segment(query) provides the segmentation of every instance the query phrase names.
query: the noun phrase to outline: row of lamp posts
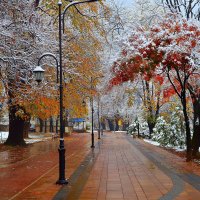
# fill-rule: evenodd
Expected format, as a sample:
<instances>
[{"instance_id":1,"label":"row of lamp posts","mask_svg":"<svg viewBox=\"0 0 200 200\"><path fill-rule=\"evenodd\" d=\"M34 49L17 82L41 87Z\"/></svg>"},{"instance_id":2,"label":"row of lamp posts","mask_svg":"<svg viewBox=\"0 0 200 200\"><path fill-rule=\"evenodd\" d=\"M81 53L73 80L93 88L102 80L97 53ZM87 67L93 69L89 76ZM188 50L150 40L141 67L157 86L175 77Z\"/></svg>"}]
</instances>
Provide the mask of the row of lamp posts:
<instances>
[{"instance_id":1,"label":"row of lamp posts","mask_svg":"<svg viewBox=\"0 0 200 200\"><path fill-rule=\"evenodd\" d=\"M64 137L64 132L63 113L63 78L62 59L62 27L64 33L64 18L66 13L69 8L76 5L85 3L89 3L99 1L97 0L92 0L74 1L69 3L65 8L63 12L62 11L62 2L63 1L59 0L58 4L59 14L59 60L54 54L48 53L46 53L41 56L38 61L38 65L33 71L35 78L37 82L41 82L44 76L45 71L40 65L41 60L45 57L52 57L56 61L57 71L57 83L58 81L58 77L59 75L59 80L60 106L60 142L58 150L59 152L59 177L56 183L59 184L66 184L69 182L68 181L65 177L65 156ZM93 142L91 147L94 146Z\"/></svg>"},{"instance_id":2,"label":"row of lamp posts","mask_svg":"<svg viewBox=\"0 0 200 200\"><path fill-rule=\"evenodd\" d=\"M89 98L90 102L91 110L91 112L92 116L91 114L92 119L91 121L92 125L91 123L92 128L91 135L91 148L95 148L94 141L94 102L93 95L89 96L85 96L82 103L83 103L83 106L87 106L86 105L85 99L88 98ZM100 122L99 109L99 94L98 96L98 114L97 112L98 118L98 139L101 139L100 134L100 130L101 126ZM90 86L91 92L94 88L94 81L99 78L103 78L102 77L98 77L94 78L92 76L90 82Z\"/></svg>"}]
</instances>

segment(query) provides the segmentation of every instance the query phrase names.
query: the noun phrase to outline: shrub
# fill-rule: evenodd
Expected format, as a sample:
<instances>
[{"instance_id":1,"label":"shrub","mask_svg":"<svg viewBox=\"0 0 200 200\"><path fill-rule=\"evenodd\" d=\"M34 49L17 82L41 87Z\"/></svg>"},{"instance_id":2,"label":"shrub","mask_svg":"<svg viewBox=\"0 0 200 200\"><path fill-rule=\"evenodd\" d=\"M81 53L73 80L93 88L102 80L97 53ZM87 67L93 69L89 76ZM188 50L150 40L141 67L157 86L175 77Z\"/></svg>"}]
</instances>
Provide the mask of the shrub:
<instances>
[{"instance_id":1,"label":"shrub","mask_svg":"<svg viewBox=\"0 0 200 200\"><path fill-rule=\"evenodd\" d=\"M185 135L182 131L180 119L176 111L172 113L171 118L169 123L168 124L162 116L158 118L155 126L153 130L152 140L159 142L161 146L169 147L173 147L184 148L185 146Z\"/></svg>"}]
</instances>

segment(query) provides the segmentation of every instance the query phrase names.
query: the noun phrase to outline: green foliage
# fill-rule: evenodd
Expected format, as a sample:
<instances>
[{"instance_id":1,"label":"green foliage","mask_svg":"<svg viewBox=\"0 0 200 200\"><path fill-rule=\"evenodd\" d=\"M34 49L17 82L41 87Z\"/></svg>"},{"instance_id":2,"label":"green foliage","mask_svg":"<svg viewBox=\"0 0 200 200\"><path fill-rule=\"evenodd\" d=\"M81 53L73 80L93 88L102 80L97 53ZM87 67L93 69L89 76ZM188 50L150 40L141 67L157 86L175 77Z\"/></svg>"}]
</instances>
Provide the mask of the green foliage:
<instances>
[{"instance_id":1,"label":"green foliage","mask_svg":"<svg viewBox=\"0 0 200 200\"><path fill-rule=\"evenodd\" d=\"M139 128L140 136L141 136L145 137L149 131L148 130L148 126L147 122L142 122L142 120L139 120L137 117L132 124L127 128L127 133L133 135L137 135L138 133L138 125L139 123Z\"/></svg>"},{"instance_id":2,"label":"green foliage","mask_svg":"<svg viewBox=\"0 0 200 200\"><path fill-rule=\"evenodd\" d=\"M185 146L185 134L182 128L182 123L180 119L180 112L178 106L172 113L169 122L165 122L167 121L162 116L157 119L157 123L156 123L152 137L153 140L156 141L160 143L160 145L167 147L175 147L184 148Z\"/></svg>"},{"instance_id":3,"label":"green foliage","mask_svg":"<svg viewBox=\"0 0 200 200\"><path fill-rule=\"evenodd\" d=\"M127 133L132 135L136 135L137 131L137 124L134 123L130 125L127 129Z\"/></svg>"},{"instance_id":4,"label":"green foliage","mask_svg":"<svg viewBox=\"0 0 200 200\"><path fill-rule=\"evenodd\" d=\"M138 122L137 117L132 124L127 128L127 133L132 135L136 135L137 133L137 128L138 124L137 126Z\"/></svg>"}]
</instances>

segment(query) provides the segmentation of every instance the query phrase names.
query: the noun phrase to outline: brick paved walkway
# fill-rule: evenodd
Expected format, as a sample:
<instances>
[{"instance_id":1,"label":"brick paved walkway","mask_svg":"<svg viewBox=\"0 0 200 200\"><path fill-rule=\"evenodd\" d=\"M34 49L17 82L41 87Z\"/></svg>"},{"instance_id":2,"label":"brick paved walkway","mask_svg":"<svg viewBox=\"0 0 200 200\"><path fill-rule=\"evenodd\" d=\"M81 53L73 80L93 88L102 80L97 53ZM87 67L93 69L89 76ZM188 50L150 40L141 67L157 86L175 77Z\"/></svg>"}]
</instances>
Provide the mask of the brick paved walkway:
<instances>
[{"instance_id":1,"label":"brick paved walkway","mask_svg":"<svg viewBox=\"0 0 200 200\"><path fill-rule=\"evenodd\" d=\"M50 140L45 142L41 142L33 145L30 145L26 148L21 148L17 147L13 148L9 148L8 150L0 152L0 200L17 199L24 200L28 199L49 200L57 193L62 186L56 185L55 183L58 178L58 149L59 139L55 140ZM80 164L81 162L90 151L90 134L73 134L72 136L65 138L66 156L67 160L66 161L67 168L66 173L66 177L69 177Z\"/></svg>"},{"instance_id":2,"label":"brick paved walkway","mask_svg":"<svg viewBox=\"0 0 200 200\"><path fill-rule=\"evenodd\" d=\"M74 135L66 139L67 153L67 165L66 172L70 182L67 186L59 186L55 184L58 173L58 166L56 163L57 152L51 152L40 155L33 154L33 157L28 158L28 163L22 160L17 164L6 163L9 166L0 168L0 186L1 200L11 199L20 200L28 200L32 199L45 200L113 200L155 200L159 199L164 200L200 200L200 167L192 163L186 163L183 159L160 148L144 142L142 140L134 139L124 133L105 133L102 139L96 145L96 147L92 152L90 148L90 134L80 134ZM5 174L14 166L16 169L15 178L11 174ZM44 169L45 165L41 165L41 157L44 163L53 162L47 166L46 171ZM39 168L33 163L39 161L42 172L38 173ZM24 164L24 175L23 170L17 171L18 167ZM25 166L32 166L31 171L27 170ZM2 177L7 178L4 185ZM28 183L26 177L32 178ZM10 182L8 178L12 178ZM2 174L2 169L5 172ZM18 189L17 185L21 186Z\"/></svg>"},{"instance_id":3,"label":"brick paved walkway","mask_svg":"<svg viewBox=\"0 0 200 200\"><path fill-rule=\"evenodd\" d=\"M168 192L172 187L172 180L168 177L160 170L139 151L133 145L129 143L124 135L117 133L115 135L110 133L106 135L101 145L100 153L90 175L90 176L83 190L80 195L80 199L83 200L97 199L100 200L116 199L123 200L136 200L138 199L143 200L147 199L152 200L158 199Z\"/></svg>"},{"instance_id":4,"label":"brick paved walkway","mask_svg":"<svg viewBox=\"0 0 200 200\"><path fill-rule=\"evenodd\" d=\"M179 200L200 200L200 178L197 173L200 172L200 167L192 163L186 163L185 160L157 147L137 139L133 139L125 134L115 133L107 133L105 137L101 141L99 152L94 165L91 170L87 180L81 190L74 190L62 199L73 200L77 199L84 200L159 200L157 199L166 200L170 200L174 199ZM72 187L76 188L81 183L77 181L77 184ZM197 166L194 168L190 166Z\"/></svg>"}]
</instances>

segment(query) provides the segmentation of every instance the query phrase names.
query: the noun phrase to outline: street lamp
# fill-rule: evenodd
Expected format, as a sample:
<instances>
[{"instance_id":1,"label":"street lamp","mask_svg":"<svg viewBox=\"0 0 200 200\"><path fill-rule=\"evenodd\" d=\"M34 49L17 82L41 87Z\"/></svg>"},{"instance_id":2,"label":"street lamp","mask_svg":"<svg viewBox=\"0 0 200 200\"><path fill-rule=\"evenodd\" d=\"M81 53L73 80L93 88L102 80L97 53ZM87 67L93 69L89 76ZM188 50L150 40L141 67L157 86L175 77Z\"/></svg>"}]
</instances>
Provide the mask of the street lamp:
<instances>
[{"instance_id":1,"label":"street lamp","mask_svg":"<svg viewBox=\"0 0 200 200\"><path fill-rule=\"evenodd\" d=\"M86 96L86 97L85 96L82 103L85 108L86 105L85 98L88 98L90 99L90 102L92 114L92 121L91 119L92 123L92 127L91 140L91 148L95 148L94 141L94 121L93 123L94 117L93 118L94 113L93 100L93 99L92 95L90 98L90 96Z\"/></svg>"},{"instance_id":2,"label":"street lamp","mask_svg":"<svg viewBox=\"0 0 200 200\"><path fill-rule=\"evenodd\" d=\"M91 141L91 148L92 148L96 147L94 145L94 109L93 96L91 95L92 96L88 96L84 97L83 102L82 101L83 106L86 106L85 98L89 98L90 100L91 109L92 113L92 126ZM91 77L90 82L90 89L93 90L94 88L94 81L99 78L100 78L104 77L102 76L98 77L94 77L96 78ZM97 112L98 116L98 124L99 128L98 133L98 139L101 139L100 134L100 126L99 111L99 94L98 97L98 114Z\"/></svg>"},{"instance_id":3,"label":"street lamp","mask_svg":"<svg viewBox=\"0 0 200 200\"><path fill-rule=\"evenodd\" d=\"M100 130L100 121L99 106L100 100L100 96L98 93L98 98L97 102L98 106L97 104L98 108L97 114L98 120L98 139L101 139ZM96 78L91 77L91 81L90 82L91 86L91 90L95 89L94 88L94 81L100 78L103 78L105 76L101 76L97 77L94 77ZM93 100L92 101L93 103Z\"/></svg>"},{"instance_id":4,"label":"street lamp","mask_svg":"<svg viewBox=\"0 0 200 200\"><path fill-rule=\"evenodd\" d=\"M33 71L35 78L35 79L38 83L42 81L44 77L44 72L45 72L44 68L43 70L41 66L37 66Z\"/></svg>"},{"instance_id":5,"label":"street lamp","mask_svg":"<svg viewBox=\"0 0 200 200\"><path fill-rule=\"evenodd\" d=\"M59 178L57 182L55 183L60 184L67 184L68 182L65 177L65 156L64 137L64 133L63 114L63 79L62 60L62 24L63 26L63 34L64 32L64 18L67 11L70 7L80 4L94 2L99 0L92 0L74 1L72 2L67 5L62 14L62 2L63 1L59 0L58 4L59 10L59 62L55 55L50 53L43 54L39 59L38 61L38 65L33 71L34 74L37 82L41 82L44 76L44 70L41 68L40 63L41 59L48 56L54 58L56 62L57 68L57 83L58 81L58 73L59 75L59 79L60 87L59 85L60 99L60 142L58 152L59 150ZM59 67L59 72L58 70Z\"/></svg>"},{"instance_id":6,"label":"street lamp","mask_svg":"<svg viewBox=\"0 0 200 200\"><path fill-rule=\"evenodd\" d=\"M98 99L97 103L98 109L97 113L98 117L98 139L101 139L100 133L101 129L100 116L100 96L98 93Z\"/></svg>"}]
</instances>

